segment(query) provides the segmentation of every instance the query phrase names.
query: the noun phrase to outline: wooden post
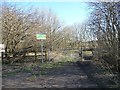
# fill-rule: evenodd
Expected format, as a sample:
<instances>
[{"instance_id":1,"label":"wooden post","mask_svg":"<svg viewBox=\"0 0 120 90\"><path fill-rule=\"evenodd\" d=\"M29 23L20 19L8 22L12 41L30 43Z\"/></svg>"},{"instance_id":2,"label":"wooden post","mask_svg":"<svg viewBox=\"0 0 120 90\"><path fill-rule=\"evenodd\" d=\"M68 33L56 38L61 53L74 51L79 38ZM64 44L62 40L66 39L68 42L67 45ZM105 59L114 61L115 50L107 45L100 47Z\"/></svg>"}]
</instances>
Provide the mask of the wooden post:
<instances>
[{"instance_id":1,"label":"wooden post","mask_svg":"<svg viewBox=\"0 0 120 90\"><path fill-rule=\"evenodd\" d=\"M35 61L37 61L37 52L35 50L34 54L35 52Z\"/></svg>"},{"instance_id":2,"label":"wooden post","mask_svg":"<svg viewBox=\"0 0 120 90\"><path fill-rule=\"evenodd\" d=\"M45 51L45 60L47 61L48 60L47 57L47 51Z\"/></svg>"},{"instance_id":3,"label":"wooden post","mask_svg":"<svg viewBox=\"0 0 120 90\"><path fill-rule=\"evenodd\" d=\"M83 49L81 45L81 61L83 61Z\"/></svg>"},{"instance_id":4,"label":"wooden post","mask_svg":"<svg viewBox=\"0 0 120 90\"><path fill-rule=\"evenodd\" d=\"M50 61L50 49L48 49L48 61Z\"/></svg>"}]
</instances>

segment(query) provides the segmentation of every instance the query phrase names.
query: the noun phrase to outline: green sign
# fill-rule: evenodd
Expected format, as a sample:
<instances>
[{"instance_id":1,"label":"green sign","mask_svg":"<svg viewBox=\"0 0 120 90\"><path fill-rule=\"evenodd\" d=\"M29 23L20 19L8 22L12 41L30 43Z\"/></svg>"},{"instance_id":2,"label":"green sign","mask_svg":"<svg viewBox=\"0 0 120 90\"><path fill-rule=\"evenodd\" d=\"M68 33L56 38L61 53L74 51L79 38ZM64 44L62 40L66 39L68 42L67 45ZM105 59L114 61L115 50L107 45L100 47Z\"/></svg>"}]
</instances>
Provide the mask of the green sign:
<instances>
[{"instance_id":1,"label":"green sign","mask_svg":"<svg viewBox=\"0 0 120 90\"><path fill-rule=\"evenodd\" d=\"M44 34L36 34L36 39L42 40L40 39L46 39L46 35Z\"/></svg>"}]
</instances>

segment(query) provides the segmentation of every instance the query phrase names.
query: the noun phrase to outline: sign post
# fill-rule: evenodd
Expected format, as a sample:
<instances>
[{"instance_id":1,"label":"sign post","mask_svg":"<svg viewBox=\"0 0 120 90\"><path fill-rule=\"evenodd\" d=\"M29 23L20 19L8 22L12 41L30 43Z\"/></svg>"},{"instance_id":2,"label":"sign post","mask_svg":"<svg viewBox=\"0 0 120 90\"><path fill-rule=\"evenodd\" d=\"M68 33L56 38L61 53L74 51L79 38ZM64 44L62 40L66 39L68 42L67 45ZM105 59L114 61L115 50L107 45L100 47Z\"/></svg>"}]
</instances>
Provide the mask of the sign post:
<instances>
[{"instance_id":1,"label":"sign post","mask_svg":"<svg viewBox=\"0 0 120 90\"><path fill-rule=\"evenodd\" d=\"M43 40L41 40L41 52L42 64L43 62Z\"/></svg>"},{"instance_id":2,"label":"sign post","mask_svg":"<svg viewBox=\"0 0 120 90\"><path fill-rule=\"evenodd\" d=\"M43 40L47 39L46 38L46 35L44 34L36 34L36 38L37 40L41 40L41 52L42 62L43 64Z\"/></svg>"}]
</instances>

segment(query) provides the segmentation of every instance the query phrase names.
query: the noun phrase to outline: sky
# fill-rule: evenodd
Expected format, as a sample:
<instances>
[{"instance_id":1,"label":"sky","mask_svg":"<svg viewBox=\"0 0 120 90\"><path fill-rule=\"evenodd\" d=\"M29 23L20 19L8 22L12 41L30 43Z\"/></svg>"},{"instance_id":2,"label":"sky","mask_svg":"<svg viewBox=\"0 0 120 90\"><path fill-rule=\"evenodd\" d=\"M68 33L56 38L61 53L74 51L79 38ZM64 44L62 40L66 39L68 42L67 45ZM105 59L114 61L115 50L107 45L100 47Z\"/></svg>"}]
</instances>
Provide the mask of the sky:
<instances>
[{"instance_id":1,"label":"sky","mask_svg":"<svg viewBox=\"0 0 120 90\"><path fill-rule=\"evenodd\" d=\"M51 9L52 11L53 12L57 15L59 19L65 23L67 25L71 25L77 23L82 23L86 21L87 21L88 17L89 19L90 14L92 11L93 10L89 9L89 4L84 2L15 2L17 3L13 3L23 8L27 8L31 6L35 7L44 8ZM11 1L10 3L12 3Z\"/></svg>"}]
</instances>

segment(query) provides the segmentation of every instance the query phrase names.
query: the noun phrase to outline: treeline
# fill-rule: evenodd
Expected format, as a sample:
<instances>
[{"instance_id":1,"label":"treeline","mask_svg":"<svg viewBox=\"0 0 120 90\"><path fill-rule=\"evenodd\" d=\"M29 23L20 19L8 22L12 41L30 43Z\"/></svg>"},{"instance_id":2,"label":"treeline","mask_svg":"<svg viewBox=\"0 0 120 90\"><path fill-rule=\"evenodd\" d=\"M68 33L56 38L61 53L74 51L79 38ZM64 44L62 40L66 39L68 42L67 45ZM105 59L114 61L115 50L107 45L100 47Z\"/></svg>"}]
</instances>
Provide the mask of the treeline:
<instances>
[{"instance_id":1,"label":"treeline","mask_svg":"<svg viewBox=\"0 0 120 90\"><path fill-rule=\"evenodd\" d=\"M99 61L105 64L102 64L106 66L113 71L115 71L120 72L120 2L108 2L104 3L106 2L102 2L100 3L91 3L91 5L94 9L95 11L92 15L90 23L91 27L91 30L94 31L94 34L97 38L97 43L96 56Z\"/></svg>"},{"instance_id":2,"label":"treeline","mask_svg":"<svg viewBox=\"0 0 120 90\"><path fill-rule=\"evenodd\" d=\"M72 26L65 26L52 11L53 10L48 9L44 9L30 8L26 10L22 10L22 9L16 6L5 3L2 6L2 42L5 46L5 52L3 57L4 57L3 61L8 61L13 62L13 58L12 60L8 60L12 57L14 58L20 56L22 57L20 58L24 58L26 57L26 53L30 52L34 52L36 56L38 51L39 53L40 51L40 47L41 41L37 40L36 38L36 34L41 33L46 34L47 39L43 41L44 46L43 46L45 51L47 52L55 50L59 50L74 49L79 49L81 44L79 43L86 40L87 38L88 32L86 28L87 25L85 24L82 25L76 24ZM90 34L90 31L89 32Z\"/></svg>"},{"instance_id":3,"label":"treeline","mask_svg":"<svg viewBox=\"0 0 120 90\"><path fill-rule=\"evenodd\" d=\"M53 11L48 10L44 11L42 10L32 9L26 12L23 10L17 7L11 5L5 4L3 4L2 9L2 29L3 43L5 46L5 56L6 60L9 60L10 56L12 57L21 56L25 57L26 53L32 51L36 53L40 50L40 46L41 42L36 39L36 34L41 33L43 33L47 35L47 39L44 42L44 47L47 51L47 49L53 50L51 49L56 48L58 47L60 43L58 41L61 37L59 36L61 28L61 25L59 21L56 16L51 12ZM52 46L55 45L55 47Z\"/></svg>"}]
</instances>

